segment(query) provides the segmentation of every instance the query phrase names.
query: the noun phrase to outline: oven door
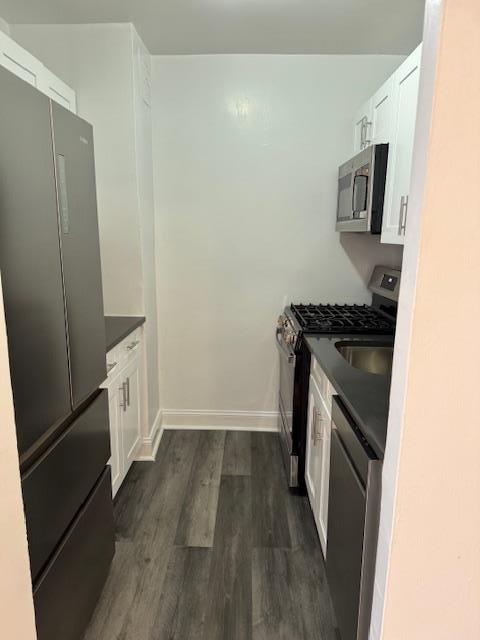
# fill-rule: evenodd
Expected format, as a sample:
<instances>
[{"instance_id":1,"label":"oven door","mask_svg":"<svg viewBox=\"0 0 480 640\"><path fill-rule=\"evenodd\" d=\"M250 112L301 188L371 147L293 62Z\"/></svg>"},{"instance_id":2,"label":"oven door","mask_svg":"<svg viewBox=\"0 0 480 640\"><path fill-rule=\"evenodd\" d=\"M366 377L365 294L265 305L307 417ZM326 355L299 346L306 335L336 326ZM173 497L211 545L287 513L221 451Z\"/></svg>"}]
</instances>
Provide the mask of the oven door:
<instances>
[{"instance_id":1,"label":"oven door","mask_svg":"<svg viewBox=\"0 0 480 640\"><path fill-rule=\"evenodd\" d=\"M281 332L277 332L276 340L279 353L280 367L279 415L279 431L282 451L289 484L290 487L298 487L298 456L293 453L293 412L296 357L294 351L285 344L282 338Z\"/></svg>"},{"instance_id":2,"label":"oven door","mask_svg":"<svg viewBox=\"0 0 480 640\"><path fill-rule=\"evenodd\" d=\"M293 431L293 409L294 389L295 373L296 357L294 351L284 343L281 332L277 330L276 341L279 353L280 361L280 382L279 401L280 407L287 433L289 433L291 440Z\"/></svg>"}]
</instances>

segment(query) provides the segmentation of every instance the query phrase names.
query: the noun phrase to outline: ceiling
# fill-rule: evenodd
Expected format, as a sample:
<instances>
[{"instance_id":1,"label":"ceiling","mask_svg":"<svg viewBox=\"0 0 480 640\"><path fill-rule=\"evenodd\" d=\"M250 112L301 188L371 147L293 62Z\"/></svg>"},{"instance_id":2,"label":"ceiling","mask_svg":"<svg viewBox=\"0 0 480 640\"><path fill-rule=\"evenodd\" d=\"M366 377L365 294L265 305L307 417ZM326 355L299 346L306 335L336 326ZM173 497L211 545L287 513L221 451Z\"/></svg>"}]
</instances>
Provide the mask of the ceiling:
<instances>
[{"instance_id":1,"label":"ceiling","mask_svg":"<svg viewBox=\"0 0 480 640\"><path fill-rule=\"evenodd\" d=\"M264 53L312 53L361 54L371 53L394 54L408 54L421 41L425 0L0 0L0 16L10 23L60 23L133 22L152 54Z\"/></svg>"}]
</instances>

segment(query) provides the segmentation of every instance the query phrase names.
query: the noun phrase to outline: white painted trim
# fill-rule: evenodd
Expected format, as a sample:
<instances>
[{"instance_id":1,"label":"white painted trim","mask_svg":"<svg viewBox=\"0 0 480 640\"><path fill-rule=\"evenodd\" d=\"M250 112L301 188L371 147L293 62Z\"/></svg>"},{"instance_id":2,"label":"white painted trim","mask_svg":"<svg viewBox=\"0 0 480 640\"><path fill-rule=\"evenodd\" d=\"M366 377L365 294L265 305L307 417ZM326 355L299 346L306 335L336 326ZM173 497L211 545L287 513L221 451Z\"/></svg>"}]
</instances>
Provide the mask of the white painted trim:
<instances>
[{"instance_id":1,"label":"white painted trim","mask_svg":"<svg viewBox=\"0 0 480 640\"><path fill-rule=\"evenodd\" d=\"M260 411L256 412L231 410L232 411L188 410L163 410L163 429L177 429L182 428L186 429L237 430L253 431L278 432L278 420L279 414L275 411Z\"/></svg>"},{"instance_id":2,"label":"white painted trim","mask_svg":"<svg viewBox=\"0 0 480 640\"><path fill-rule=\"evenodd\" d=\"M163 418L162 411L159 410L150 430L150 434L141 439L141 445L137 454L135 457L135 461L155 461L161 438L163 434L162 422Z\"/></svg>"}]
</instances>

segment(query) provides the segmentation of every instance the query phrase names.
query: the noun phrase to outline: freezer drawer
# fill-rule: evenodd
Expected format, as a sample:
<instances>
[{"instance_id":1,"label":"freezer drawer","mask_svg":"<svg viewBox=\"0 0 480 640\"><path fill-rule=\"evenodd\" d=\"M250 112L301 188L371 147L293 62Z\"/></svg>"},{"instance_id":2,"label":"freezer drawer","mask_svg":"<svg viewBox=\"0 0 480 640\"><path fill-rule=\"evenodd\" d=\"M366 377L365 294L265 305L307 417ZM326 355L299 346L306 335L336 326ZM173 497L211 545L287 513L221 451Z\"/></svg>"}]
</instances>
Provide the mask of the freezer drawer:
<instances>
[{"instance_id":1,"label":"freezer drawer","mask_svg":"<svg viewBox=\"0 0 480 640\"><path fill-rule=\"evenodd\" d=\"M105 467L110 455L108 400L108 391L102 390L92 403L88 406L53 445L25 475L22 479L22 487L26 518L32 577L35 579L89 494Z\"/></svg>"},{"instance_id":2,"label":"freezer drawer","mask_svg":"<svg viewBox=\"0 0 480 640\"><path fill-rule=\"evenodd\" d=\"M110 470L107 468L84 506L59 546L56 552L34 587L34 603L38 640L81 640L96 605L106 579L114 552L114 527Z\"/></svg>"},{"instance_id":3,"label":"freezer drawer","mask_svg":"<svg viewBox=\"0 0 480 640\"><path fill-rule=\"evenodd\" d=\"M59 211L59 222L66 309L72 395L72 404L74 409L106 379L106 345L97 211L93 133L91 125L59 105L52 103L52 123Z\"/></svg>"}]
</instances>

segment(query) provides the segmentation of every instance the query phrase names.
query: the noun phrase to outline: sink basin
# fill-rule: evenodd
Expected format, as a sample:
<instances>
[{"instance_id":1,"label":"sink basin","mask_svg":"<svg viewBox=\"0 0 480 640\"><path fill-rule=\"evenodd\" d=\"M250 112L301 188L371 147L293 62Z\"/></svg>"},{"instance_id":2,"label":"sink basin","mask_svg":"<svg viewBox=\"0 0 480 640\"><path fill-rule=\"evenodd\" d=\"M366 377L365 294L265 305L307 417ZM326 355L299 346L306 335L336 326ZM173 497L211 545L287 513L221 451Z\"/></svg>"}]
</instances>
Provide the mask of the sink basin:
<instances>
[{"instance_id":1,"label":"sink basin","mask_svg":"<svg viewBox=\"0 0 480 640\"><path fill-rule=\"evenodd\" d=\"M366 372L379 375L390 375L392 370L393 350L393 346L388 344L383 344L376 342L342 342L336 343L335 347L345 360L352 366Z\"/></svg>"}]
</instances>

